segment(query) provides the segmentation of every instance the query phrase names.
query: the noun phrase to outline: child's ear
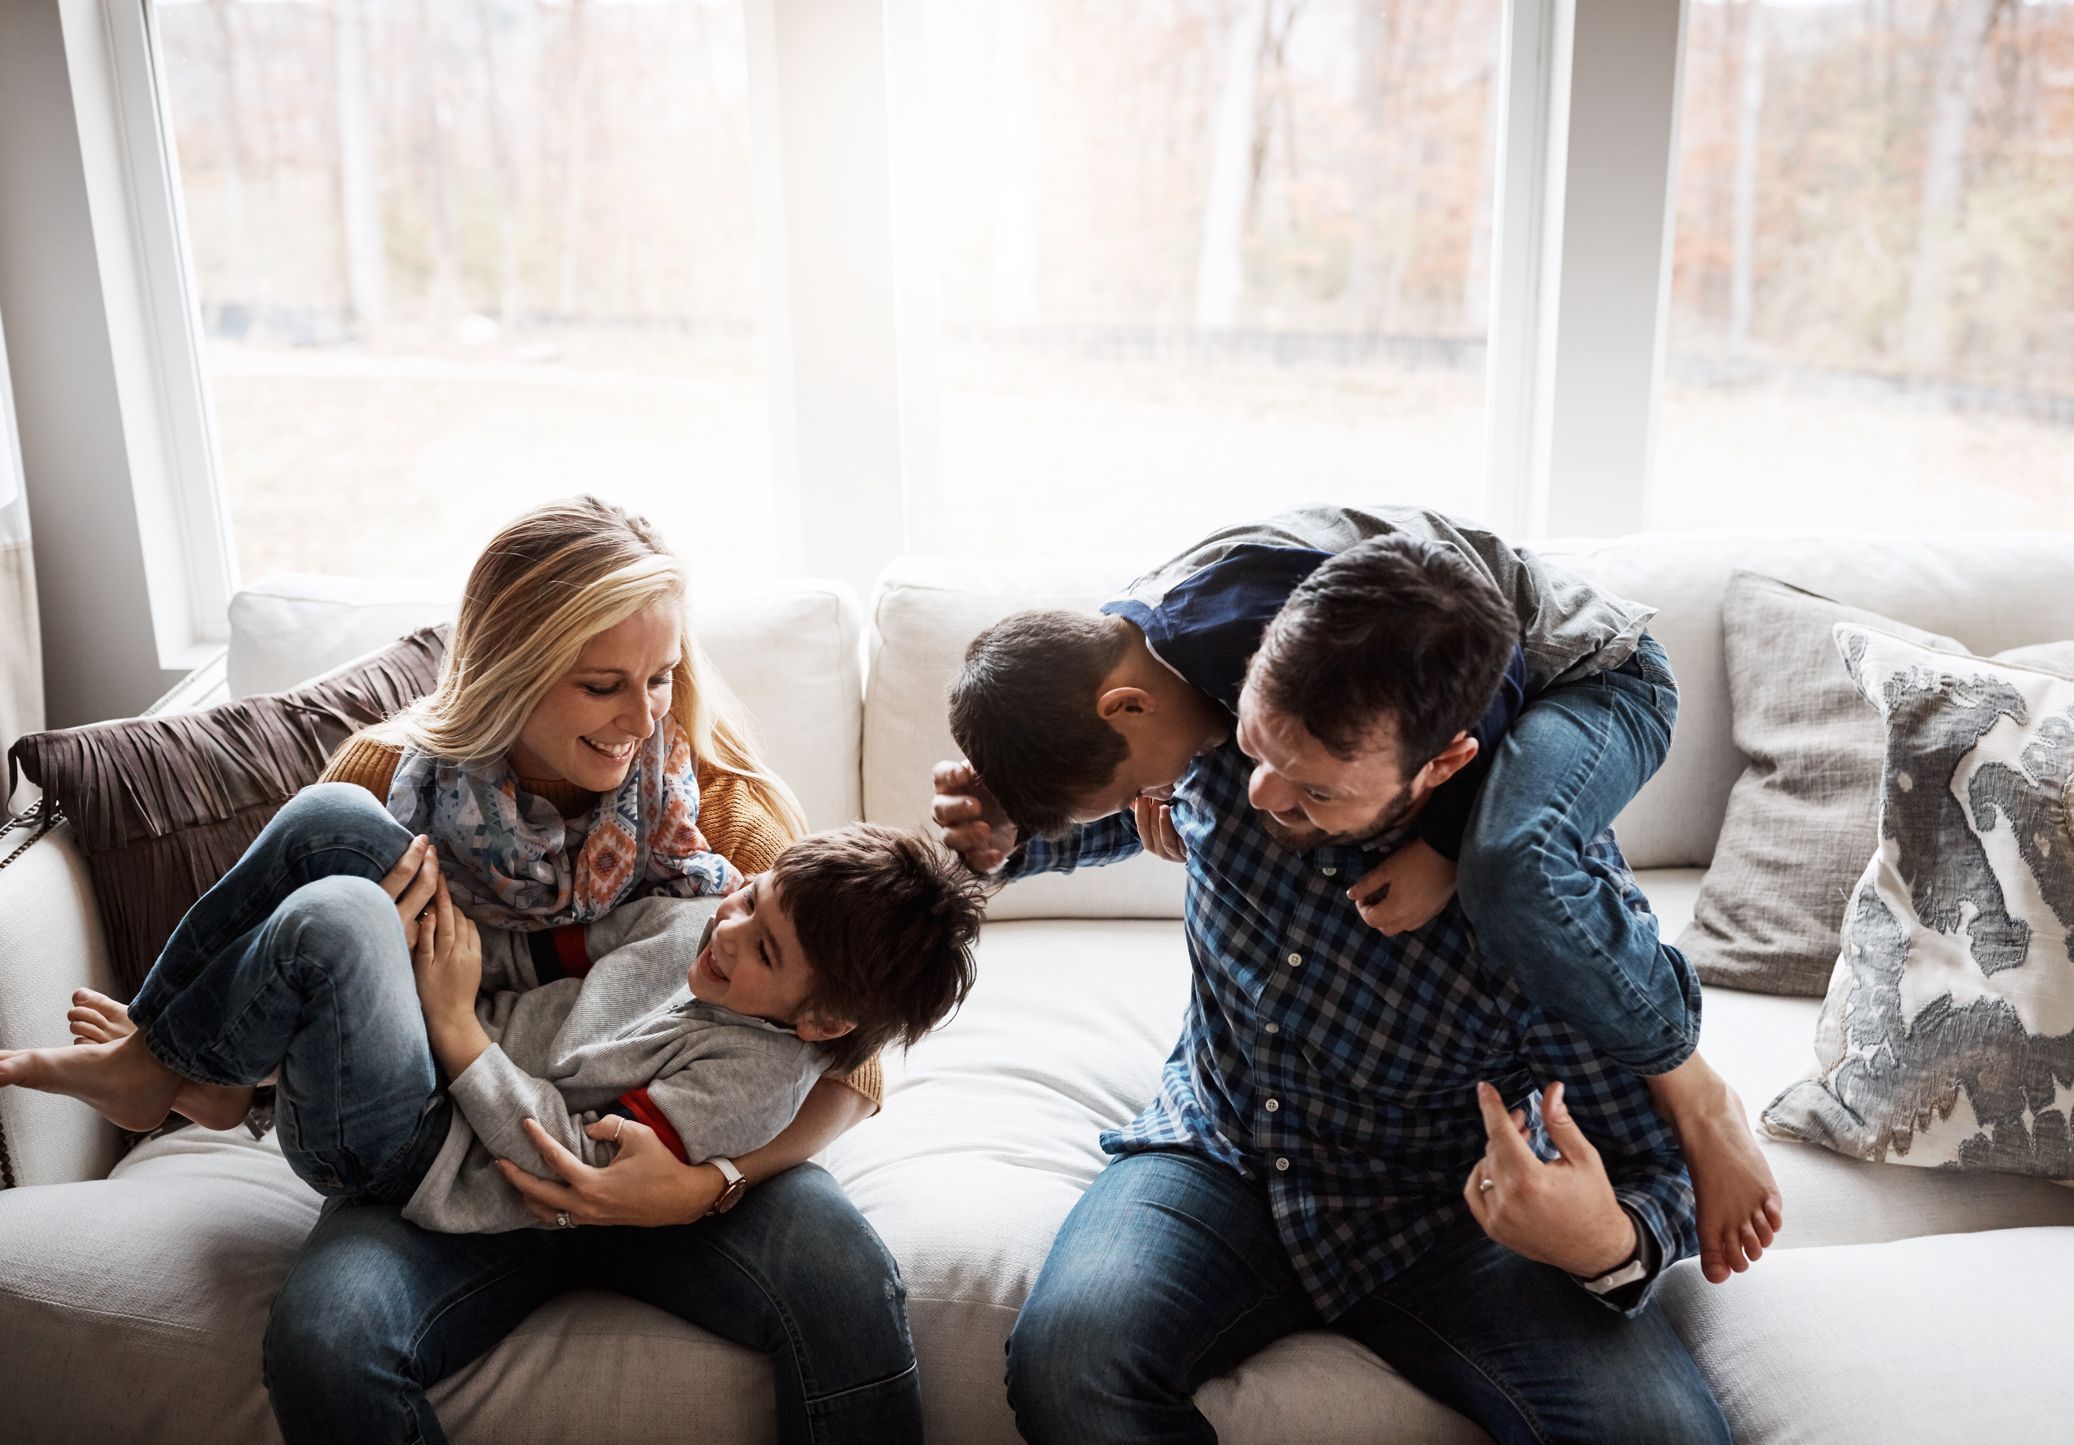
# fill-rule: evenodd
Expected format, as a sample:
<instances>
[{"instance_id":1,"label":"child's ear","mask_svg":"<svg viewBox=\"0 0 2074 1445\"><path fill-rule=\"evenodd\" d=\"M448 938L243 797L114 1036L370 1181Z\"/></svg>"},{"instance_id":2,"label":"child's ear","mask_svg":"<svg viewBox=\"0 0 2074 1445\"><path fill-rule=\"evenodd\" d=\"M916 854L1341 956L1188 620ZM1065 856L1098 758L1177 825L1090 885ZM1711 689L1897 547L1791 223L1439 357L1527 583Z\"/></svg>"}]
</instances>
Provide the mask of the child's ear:
<instances>
[{"instance_id":1,"label":"child's ear","mask_svg":"<svg viewBox=\"0 0 2074 1445\"><path fill-rule=\"evenodd\" d=\"M829 1041L845 1036L855 1029L854 1021L832 1021L817 1015L802 1016L794 1029L801 1039L811 1043Z\"/></svg>"},{"instance_id":2,"label":"child's ear","mask_svg":"<svg viewBox=\"0 0 2074 1445\"><path fill-rule=\"evenodd\" d=\"M1119 686L1110 688L1099 695L1096 704L1098 717L1115 727L1120 717L1145 714L1156 710L1155 700L1146 689L1133 686Z\"/></svg>"}]
</instances>

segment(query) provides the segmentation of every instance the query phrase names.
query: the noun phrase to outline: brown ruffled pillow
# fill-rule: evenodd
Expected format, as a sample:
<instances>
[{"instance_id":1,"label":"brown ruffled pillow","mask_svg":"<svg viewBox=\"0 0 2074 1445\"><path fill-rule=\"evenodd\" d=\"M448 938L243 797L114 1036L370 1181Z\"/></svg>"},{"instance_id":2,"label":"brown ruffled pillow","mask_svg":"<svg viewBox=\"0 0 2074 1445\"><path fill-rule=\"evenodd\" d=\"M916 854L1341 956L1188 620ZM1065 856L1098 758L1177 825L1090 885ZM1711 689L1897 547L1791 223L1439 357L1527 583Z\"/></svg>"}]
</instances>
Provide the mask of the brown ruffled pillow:
<instances>
[{"instance_id":1,"label":"brown ruffled pillow","mask_svg":"<svg viewBox=\"0 0 2074 1445\"><path fill-rule=\"evenodd\" d=\"M139 985L185 911L232 866L277 810L300 789L317 780L329 755L355 731L386 718L432 690L449 631L443 626L414 632L389 646L288 692L258 695L195 712L146 717L33 734L20 739L8 753L10 795L18 775L25 775L72 826L75 840L86 859L114 970L126 996Z\"/></svg>"}]
</instances>

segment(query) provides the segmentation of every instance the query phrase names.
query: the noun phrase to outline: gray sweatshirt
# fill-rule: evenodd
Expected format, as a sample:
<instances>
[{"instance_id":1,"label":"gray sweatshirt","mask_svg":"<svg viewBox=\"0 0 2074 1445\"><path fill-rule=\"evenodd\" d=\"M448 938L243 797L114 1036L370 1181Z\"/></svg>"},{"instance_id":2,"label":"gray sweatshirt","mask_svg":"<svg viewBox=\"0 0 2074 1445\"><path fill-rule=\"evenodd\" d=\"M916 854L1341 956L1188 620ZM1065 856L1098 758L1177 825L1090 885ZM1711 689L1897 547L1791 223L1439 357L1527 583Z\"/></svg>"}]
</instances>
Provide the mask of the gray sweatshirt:
<instances>
[{"instance_id":1,"label":"gray sweatshirt","mask_svg":"<svg viewBox=\"0 0 2074 1445\"><path fill-rule=\"evenodd\" d=\"M455 1108L447 1139L403 1210L405 1218L427 1229L457 1233L496 1233L539 1224L493 1165L501 1157L541 1177L556 1177L521 1127L529 1117L585 1162L601 1166L615 1152L610 1140L590 1140L583 1131L628 1094L645 1088L648 1101L674 1128L690 1161L739 1155L769 1142L791 1121L826 1065L823 1051L784 1028L696 1000L686 981L719 897L649 897L622 905L584 931L590 970L585 976L539 983L529 935L481 929L485 973L475 1012L493 1042L448 1088Z\"/></svg>"},{"instance_id":2,"label":"gray sweatshirt","mask_svg":"<svg viewBox=\"0 0 2074 1445\"><path fill-rule=\"evenodd\" d=\"M1170 589L1243 544L1306 548L1335 555L1370 537L1394 533L1451 545L1482 571L1511 603L1520 622L1530 695L1555 685L1613 669L1628 659L1656 610L1611 595L1488 532L1434 511L1404 506L1348 507L1310 506L1216 532L1127 586L1123 596L1155 608Z\"/></svg>"}]
</instances>

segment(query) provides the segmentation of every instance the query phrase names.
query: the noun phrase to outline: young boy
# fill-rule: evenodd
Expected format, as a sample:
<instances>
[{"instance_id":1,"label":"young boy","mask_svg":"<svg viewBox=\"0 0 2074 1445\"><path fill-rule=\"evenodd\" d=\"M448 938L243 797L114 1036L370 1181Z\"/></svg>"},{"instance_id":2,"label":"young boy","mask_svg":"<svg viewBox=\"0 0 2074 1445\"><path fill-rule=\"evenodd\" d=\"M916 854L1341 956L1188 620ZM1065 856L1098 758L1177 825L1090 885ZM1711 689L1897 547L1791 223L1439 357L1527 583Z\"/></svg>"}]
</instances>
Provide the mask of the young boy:
<instances>
[{"instance_id":1,"label":"young boy","mask_svg":"<svg viewBox=\"0 0 2074 1445\"><path fill-rule=\"evenodd\" d=\"M324 1195L401 1204L410 1222L446 1233L493 1233L537 1224L496 1161L553 1176L522 1124L529 1118L588 1164L606 1163L625 1118L649 1125L683 1162L712 1162L731 1178L731 1159L776 1137L824 1071L848 1069L894 1042L911 1044L950 1014L970 988L984 889L924 839L861 823L790 843L771 868L724 897L636 898L579 930L531 933L476 928L453 906L442 879L404 971L397 948L364 946L399 926L391 897L366 876L321 872L340 850L291 863L284 896L254 929L235 931L182 986L183 1017L168 1009L149 1048L142 1030L116 1043L0 1054L0 1081L77 1096L126 1128L158 1122L190 1086L248 1085L279 1067L278 1115L283 1152L298 1175ZM269 828L335 837L399 829L362 790L336 785ZM263 836L247 856L282 856L281 840ZM184 941L178 932L155 969L177 964ZM256 884L233 868L218 890Z\"/></svg>"},{"instance_id":2,"label":"young boy","mask_svg":"<svg viewBox=\"0 0 2074 1445\"><path fill-rule=\"evenodd\" d=\"M1231 740L1251 657L1287 602L1324 564L1380 537L1403 549L1446 548L1515 620L1518 644L1480 721L1406 764L1402 796L1252 799L1272 819L1284 810L1382 818L1419 798L1412 837L1344 891L1349 905L1376 930L1392 935L1424 928L1451 902L1465 845L1464 906L1486 953L1513 973L1535 1002L1648 1082L1683 1141L1699 1198L1704 1272L1717 1281L1759 1257L1780 1221L1777 1193L1736 1097L1696 1053L1699 987L1683 957L1657 939L1654 916L1631 905L1620 877L1596 858L1558 857L1547 780L1588 752L1599 758L1588 788L1604 818L1582 833L1587 845L1662 761L1671 723L1643 715L1643 695L1674 709L1675 693L1647 625L1652 611L1602 593L1486 533L1425 510L1308 508L1214 534L1134 583L1095 616L1054 609L1013 614L975 638L951 692L952 732L971 763L939 766L936 817L946 840L982 873L1002 866L1018 838L1055 838L1075 825L1127 810L1145 847L1170 858L1179 852L1166 802L1196 759ZM1513 899L1546 896L1556 870L1591 894L1557 916L1512 906ZM1419 608L1443 620L1455 599L1427 596L1378 612L1379 636L1410 626ZM1391 637L1410 663L1436 666L1414 637ZM1594 1007L1602 999L1641 995L1651 1009Z\"/></svg>"}]
</instances>

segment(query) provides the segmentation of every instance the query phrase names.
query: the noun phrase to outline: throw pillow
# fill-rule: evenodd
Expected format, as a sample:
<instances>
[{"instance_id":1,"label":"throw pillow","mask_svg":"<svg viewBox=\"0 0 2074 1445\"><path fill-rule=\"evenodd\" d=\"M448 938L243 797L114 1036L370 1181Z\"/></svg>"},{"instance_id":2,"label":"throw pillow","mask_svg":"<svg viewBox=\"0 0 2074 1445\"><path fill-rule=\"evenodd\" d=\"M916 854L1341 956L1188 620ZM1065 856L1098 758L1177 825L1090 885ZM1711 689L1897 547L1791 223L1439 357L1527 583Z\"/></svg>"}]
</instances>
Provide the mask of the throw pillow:
<instances>
[{"instance_id":1,"label":"throw pillow","mask_svg":"<svg viewBox=\"0 0 2074 1445\"><path fill-rule=\"evenodd\" d=\"M444 651L447 628L427 628L291 691L259 695L199 711L147 717L34 734L19 740L9 752L9 792L18 769L72 825L76 841L86 859L114 973L127 992L135 990L187 908L223 875L283 803L319 776L330 753L356 730L387 717L432 689Z\"/></svg>"},{"instance_id":2,"label":"throw pillow","mask_svg":"<svg viewBox=\"0 0 2074 1445\"><path fill-rule=\"evenodd\" d=\"M1732 573L1724 593L1723 616L1734 742L1750 761L1733 788L1713 860L1679 944L1707 984L1762 992L1820 997L1827 988L1850 888L1874 845L1883 730L1878 716L1864 706L1837 654L1832 634L1837 623L1848 623L1963 655L1962 643L1751 572ZM2074 643L2000 654L2005 661L2033 655L2031 665L2074 673Z\"/></svg>"},{"instance_id":3,"label":"throw pillow","mask_svg":"<svg viewBox=\"0 0 2074 1445\"><path fill-rule=\"evenodd\" d=\"M2074 840L2069 834L2068 788L2074 781L2074 680L2011 663L1952 655L1847 623L1835 630L1850 676L1885 724L1876 845L1849 901L1838 957L1817 1028L1815 1074L1783 1091L1763 1112L1766 1128L1859 1158L2074 1179L2068 1108L2074 1097Z\"/></svg>"}]
</instances>

